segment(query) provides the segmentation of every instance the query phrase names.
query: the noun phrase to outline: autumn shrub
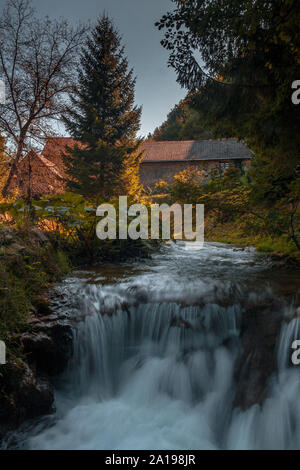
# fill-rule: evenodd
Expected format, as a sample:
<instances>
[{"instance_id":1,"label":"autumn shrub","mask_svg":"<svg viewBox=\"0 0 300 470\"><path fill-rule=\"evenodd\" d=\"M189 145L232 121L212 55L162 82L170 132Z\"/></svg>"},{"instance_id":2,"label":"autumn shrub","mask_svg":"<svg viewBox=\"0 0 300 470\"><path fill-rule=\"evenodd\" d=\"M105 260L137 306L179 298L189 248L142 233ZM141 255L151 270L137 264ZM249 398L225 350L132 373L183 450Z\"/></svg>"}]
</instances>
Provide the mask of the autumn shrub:
<instances>
[{"instance_id":1,"label":"autumn shrub","mask_svg":"<svg viewBox=\"0 0 300 470\"><path fill-rule=\"evenodd\" d=\"M165 180L161 180L155 184L154 187L153 194L156 195L164 194L168 193L169 189L169 185L168 182L164 181Z\"/></svg>"},{"instance_id":2,"label":"autumn shrub","mask_svg":"<svg viewBox=\"0 0 300 470\"><path fill-rule=\"evenodd\" d=\"M199 198L203 193L202 185L205 179L205 172L199 170L195 168L187 169L180 172L174 176L174 182L170 185L169 190L170 197L172 201L182 203L188 203L193 204L197 202Z\"/></svg>"}]
</instances>

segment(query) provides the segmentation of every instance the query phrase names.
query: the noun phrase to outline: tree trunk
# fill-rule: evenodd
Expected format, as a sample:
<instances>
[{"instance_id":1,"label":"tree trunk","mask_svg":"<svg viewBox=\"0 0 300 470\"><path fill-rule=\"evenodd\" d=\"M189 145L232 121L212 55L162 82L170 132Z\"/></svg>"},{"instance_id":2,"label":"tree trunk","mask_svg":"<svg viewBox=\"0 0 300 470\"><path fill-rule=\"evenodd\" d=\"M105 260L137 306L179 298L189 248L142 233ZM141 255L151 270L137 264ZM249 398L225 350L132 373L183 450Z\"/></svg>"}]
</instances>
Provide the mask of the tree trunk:
<instances>
[{"instance_id":1,"label":"tree trunk","mask_svg":"<svg viewBox=\"0 0 300 470\"><path fill-rule=\"evenodd\" d=\"M294 217L297 210L298 204L297 202L295 211L291 214L290 222L291 230L291 237L297 248L300 252L300 243L297 238L295 231L294 222Z\"/></svg>"},{"instance_id":2,"label":"tree trunk","mask_svg":"<svg viewBox=\"0 0 300 470\"><path fill-rule=\"evenodd\" d=\"M22 156L24 147L24 143L26 135L26 130L24 133L24 129L23 127L18 145L17 152L15 159L13 161L9 174L8 178L3 188L2 193L3 197L7 197L7 196L9 192L9 188L13 178L16 176L17 184L19 187L18 174L18 166Z\"/></svg>"},{"instance_id":3,"label":"tree trunk","mask_svg":"<svg viewBox=\"0 0 300 470\"><path fill-rule=\"evenodd\" d=\"M3 188L2 193L3 197L7 197L9 190L9 188L13 178L18 175L18 169L17 162L14 160L10 170L8 178Z\"/></svg>"}]
</instances>

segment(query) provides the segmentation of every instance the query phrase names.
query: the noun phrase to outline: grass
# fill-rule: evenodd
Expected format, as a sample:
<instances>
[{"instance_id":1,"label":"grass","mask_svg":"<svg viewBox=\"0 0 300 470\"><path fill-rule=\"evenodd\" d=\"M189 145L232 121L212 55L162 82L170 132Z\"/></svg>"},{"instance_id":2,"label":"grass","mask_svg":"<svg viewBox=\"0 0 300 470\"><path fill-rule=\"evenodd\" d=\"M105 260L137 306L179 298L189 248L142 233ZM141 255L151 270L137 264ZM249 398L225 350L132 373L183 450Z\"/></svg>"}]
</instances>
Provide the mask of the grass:
<instances>
[{"instance_id":1,"label":"grass","mask_svg":"<svg viewBox=\"0 0 300 470\"><path fill-rule=\"evenodd\" d=\"M249 221L243 220L220 223L220 222L216 224L213 219L208 218L206 221L205 232L205 237L207 241L212 241L233 244L242 247L251 246L255 247L258 252L272 254L277 256L281 256L292 259L300 263L300 254L295 244L285 235L274 237L260 233L259 234L255 226L252 230L249 225Z\"/></svg>"}]
</instances>

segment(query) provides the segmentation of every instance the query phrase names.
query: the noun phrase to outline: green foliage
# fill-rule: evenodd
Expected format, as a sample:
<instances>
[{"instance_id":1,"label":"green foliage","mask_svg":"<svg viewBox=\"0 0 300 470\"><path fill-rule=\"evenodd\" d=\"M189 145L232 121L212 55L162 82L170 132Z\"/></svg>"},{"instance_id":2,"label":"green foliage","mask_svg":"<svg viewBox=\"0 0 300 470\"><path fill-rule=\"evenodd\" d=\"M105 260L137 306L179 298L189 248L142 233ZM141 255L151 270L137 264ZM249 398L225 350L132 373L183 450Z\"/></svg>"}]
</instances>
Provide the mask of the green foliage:
<instances>
[{"instance_id":1,"label":"green foliage","mask_svg":"<svg viewBox=\"0 0 300 470\"><path fill-rule=\"evenodd\" d=\"M255 158L248 176L250 188L249 205L264 221L270 233L275 236L287 235L300 251L299 232L299 182L300 115L298 107L292 103L292 84L300 75L300 38L299 29L300 3L296 0L288 0L281 2L274 0L267 2L263 0L241 2L237 0L174 0L176 8L162 17L157 26L166 31L162 45L170 51L169 64L175 68L179 83L188 89L192 106L205 116L204 124L218 137L240 137L255 153ZM196 61L195 50L198 56Z\"/></svg>"},{"instance_id":2,"label":"green foliage","mask_svg":"<svg viewBox=\"0 0 300 470\"><path fill-rule=\"evenodd\" d=\"M276 203L269 204L267 194L264 203L260 199L261 195L256 193L256 187L253 183L249 174L241 176L241 170L236 167L230 167L223 173L217 169L210 172L209 177L202 181L196 180L194 175L186 171L180 173L174 177L174 182L169 189L169 196L172 202L205 204L207 234L210 239L225 242L253 244L261 250L265 247L267 251L280 251L280 246L285 254L293 254L300 251L299 243L300 239L300 225L299 188L298 180L287 185L286 197L276 200ZM268 197L272 198L272 194Z\"/></svg>"},{"instance_id":3,"label":"green foliage","mask_svg":"<svg viewBox=\"0 0 300 470\"><path fill-rule=\"evenodd\" d=\"M174 183L170 185L169 192L171 200L178 202L195 204L193 203L197 202L202 194L202 189L201 185L204 180L204 172L197 169L192 168L190 169L186 169L174 176Z\"/></svg>"},{"instance_id":4,"label":"green foliage","mask_svg":"<svg viewBox=\"0 0 300 470\"><path fill-rule=\"evenodd\" d=\"M10 216L19 229L30 231L34 225L48 233L55 247L59 248L67 253L73 264L77 265L89 263L93 264L106 260L119 260L134 257L148 256L149 252L158 244L150 241L146 243L142 240L108 240L100 241L96 235L96 226L100 219L96 214L97 207L80 195L75 193L67 193L50 197L45 197L30 206L24 200L20 199L13 203L5 203L0 205L0 210ZM118 221L119 199L110 199L110 204L114 205ZM135 201L134 196L128 199L129 204Z\"/></svg>"},{"instance_id":5,"label":"green foliage","mask_svg":"<svg viewBox=\"0 0 300 470\"><path fill-rule=\"evenodd\" d=\"M255 159L249 171L249 185L251 189L251 202L253 206L261 207L271 232L277 236L281 234L286 234L291 238L300 251L300 217L299 213L300 201L300 176L291 159L285 162L279 160L276 164L267 157L260 156Z\"/></svg>"},{"instance_id":6,"label":"green foliage","mask_svg":"<svg viewBox=\"0 0 300 470\"><path fill-rule=\"evenodd\" d=\"M169 185L168 182L164 181L165 180L161 180L154 185L154 189L153 194L156 195L164 194L168 193L169 189Z\"/></svg>"},{"instance_id":7,"label":"green foliage","mask_svg":"<svg viewBox=\"0 0 300 470\"><path fill-rule=\"evenodd\" d=\"M211 215L206 220L205 230L206 234L206 239L223 243L228 243L243 247L248 246L255 246L257 251L263 253L274 254L282 256L287 256L287 259L293 260L298 265L300 261L299 251L295 245L286 235L274 236L268 235L264 229L264 226L259 219L252 214L246 214L233 220L221 223Z\"/></svg>"},{"instance_id":8,"label":"green foliage","mask_svg":"<svg viewBox=\"0 0 300 470\"><path fill-rule=\"evenodd\" d=\"M140 143L136 138L136 133L140 126L141 109L134 105L134 97L135 81L132 70L128 70L128 62L124 55L124 49L121 45L121 39L113 24L107 17L103 16L98 22L82 52L81 65L79 72L79 86L71 97L72 105L67 116L64 120L67 128L71 134L80 144L68 149L68 154L64 159L67 173L70 179L69 184L70 189L91 199L109 198L120 191L120 186L125 188L127 192L139 191L139 183L137 179L140 155L136 154Z\"/></svg>"},{"instance_id":9,"label":"green foliage","mask_svg":"<svg viewBox=\"0 0 300 470\"><path fill-rule=\"evenodd\" d=\"M300 117L297 107L291 102L292 84L300 74L300 40L299 27L300 5L297 0L288 0L281 2L274 0L267 2L263 0L241 2L237 0L174 0L176 8L165 15L157 25L166 31L162 45L170 51L169 64L175 68L179 83L190 91L195 92L194 105L205 114L208 124L215 129L216 133L231 136L242 137L256 153L268 154L269 157L283 159L294 158L299 148L300 138L299 131ZM195 51L199 54L196 60Z\"/></svg>"},{"instance_id":10,"label":"green foliage","mask_svg":"<svg viewBox=\"0 0 300 470\"><path fill-rule=\"evenodd\" d=\"M291 256L296 255L299 253L293 242L289 240L287 236L283 235L282 236L271 238L273 237L267 237L261 240L257 244L257 251L267 253L282 253L287 254Z\"/></svg>"},{"instance_id":11,"label":"green foliage","mask_svg":"<svg viewBox=\"0 0 300 470\"><path fill-rule=\"evenodd\" d=\"M211 138L211 133L204 124L204 118L201 112L192 108L189 102L189 96L174 107L168 115L167 120L148 137L156 141L170 141L193 140L203 140Z\"/></svg>"},{"instance_id":12,"label":"green foliage","mask_svg":"<svg viewBox=\"0 0 300 470\"><path fill-rule=\"evenodd\" d=\"M209 179L206 181L205 190L206 192L213 193L224 190L232 189L241 186L241 170L234 166L232 166L223 171L217 168L212 170L209 175Z\"/></svg>"}]
</instances>

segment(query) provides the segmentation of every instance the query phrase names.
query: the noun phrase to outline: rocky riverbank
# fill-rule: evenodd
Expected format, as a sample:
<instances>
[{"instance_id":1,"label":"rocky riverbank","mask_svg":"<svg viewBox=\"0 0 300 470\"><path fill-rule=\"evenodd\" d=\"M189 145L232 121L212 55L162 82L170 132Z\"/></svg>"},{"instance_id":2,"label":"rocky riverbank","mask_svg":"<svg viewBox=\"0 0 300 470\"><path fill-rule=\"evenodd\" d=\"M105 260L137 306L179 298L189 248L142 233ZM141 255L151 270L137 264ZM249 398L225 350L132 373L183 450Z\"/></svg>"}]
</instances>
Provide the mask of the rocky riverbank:
<instances>
[{"instance_id":1,"label":"rocky riverbank","mask_svg":"<svg viewBox=\"0 0 300 470\"><path fill-rule=\"evenodd\" d=\"M45 233L36 228L22 229L8 228L0 229L0 339L5 342L7 351L7 363L0 366L0 437L4 435L7 431L27 419L51 412L54 408L54 391L52 378L64 369L71 351L71 328L64 316L59 318L52 311L52 302L50 294L45 294L51 285L69 271L70 267L65 254L55 246L55 242Z\"/></svg>"},{"instance_id":2,"label":"rocky riverbank","mask_svg":"<svg viewBox=\"0 0 300 470\"><path fill-rule=\"evenodd\" d=\"M72 334L70 322L66 313L57 313L57 303L65 304L63 298L59 299L55 291L55 299L50 297L40 297L40 303L28 320L28 330L19 336L22 350L22 357L11 359L6 365L2 366L1 385L0 424L0 438L4 437L6 433L26 420L54 412L54 386L55 378L64 371L72 354ZM56 306L54 313L53 309L54 303Z\"/></svg>"}]
</instances>

